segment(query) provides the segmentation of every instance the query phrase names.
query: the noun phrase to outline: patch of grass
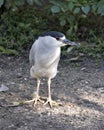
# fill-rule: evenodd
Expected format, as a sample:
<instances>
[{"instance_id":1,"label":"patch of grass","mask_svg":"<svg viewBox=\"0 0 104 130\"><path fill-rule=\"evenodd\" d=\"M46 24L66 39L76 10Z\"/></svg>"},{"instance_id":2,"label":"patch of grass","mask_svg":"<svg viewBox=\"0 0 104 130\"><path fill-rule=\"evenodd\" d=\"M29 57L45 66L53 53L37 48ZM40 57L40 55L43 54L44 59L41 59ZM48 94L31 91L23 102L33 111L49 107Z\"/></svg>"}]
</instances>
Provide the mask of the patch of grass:
<instances>
[{"instance_id":1,"label":"patch of grass","mask_svg":"<svg viewBox=\"0 0 104 130\"><path fill-rule=\"evenodd\" d=\"M89 34L89 36L88 34L86 40L82 41L81 44L81 48L80 46L79 51L83 53L87 56L89 56L95 58L100 58L104 57L104 42L103 35L104 33L103 33L104 30L101 31L103 32L98 32L97 30L91 30Z\"/></svg>"}]
</instances>

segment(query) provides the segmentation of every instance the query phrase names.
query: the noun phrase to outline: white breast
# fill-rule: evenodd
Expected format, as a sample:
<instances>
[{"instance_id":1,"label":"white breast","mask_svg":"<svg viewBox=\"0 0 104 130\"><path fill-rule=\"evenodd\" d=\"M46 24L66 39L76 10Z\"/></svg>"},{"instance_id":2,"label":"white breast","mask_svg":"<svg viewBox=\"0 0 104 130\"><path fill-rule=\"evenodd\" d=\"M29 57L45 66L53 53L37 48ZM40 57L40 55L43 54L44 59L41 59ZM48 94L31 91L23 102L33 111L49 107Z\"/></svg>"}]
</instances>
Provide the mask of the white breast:
<instances>
[{"instance_id":1,"label":"white breast","mask_svg":"<svg viewBox=\"0 0 104 130\"><path fill-rule=\"evenodd\" d=\"M35 56L34 58L35 62L34 62L35 64L31 67L30 72L31 76L36 78L39 77L45 77L50 78L48 77L52 78L56 76L55 75L57 74L57 69L58 63L60 59L60 47L56 46L53 45L52 42L56 42L55 41L56 40L52 39L53 41L51 41L51 43L48 43L48 41L42 42L42 40L41 42L42 38L39 43L38 41L36 46L35 44Z\"/></svg>"}]
</instances>

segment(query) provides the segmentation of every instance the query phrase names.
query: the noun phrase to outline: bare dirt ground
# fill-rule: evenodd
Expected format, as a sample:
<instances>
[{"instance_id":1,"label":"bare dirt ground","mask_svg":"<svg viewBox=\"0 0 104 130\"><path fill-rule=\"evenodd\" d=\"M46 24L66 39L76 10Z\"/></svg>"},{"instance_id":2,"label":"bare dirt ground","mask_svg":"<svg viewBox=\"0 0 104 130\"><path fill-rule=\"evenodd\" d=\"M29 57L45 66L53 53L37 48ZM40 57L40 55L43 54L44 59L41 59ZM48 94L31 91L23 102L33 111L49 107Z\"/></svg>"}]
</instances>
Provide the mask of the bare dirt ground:
<instances>
[{"instance_id":1,"label":"bare dirt ground","mask_svg":"<svg viewBox=\"0 0 104 130\"><path fill-rule=\"evenodd\" d=\"M63 103L61 106L54 107L51 109L48 105L44 106L42 104L38 104L34 109L32 105L11 106L12 103L30 99L32 98L32 94L36 89L36 81L30 77L29 72L29 64L27 56L13 57L8 56L0 55L0 86L5 86L9 88L9 90L4 92L0 92L0 130L104 130L104 60L100 60L99 62L86 58L82 58L80 62L70 62L68 58L61 59L60 64L58 68L59 72L56 77L52 80L51 89L52 93L52 97L55 101ZM46 80L42 80L41 87L41 96L47 96L47 87Z\"/></svg>"}]
</instances>

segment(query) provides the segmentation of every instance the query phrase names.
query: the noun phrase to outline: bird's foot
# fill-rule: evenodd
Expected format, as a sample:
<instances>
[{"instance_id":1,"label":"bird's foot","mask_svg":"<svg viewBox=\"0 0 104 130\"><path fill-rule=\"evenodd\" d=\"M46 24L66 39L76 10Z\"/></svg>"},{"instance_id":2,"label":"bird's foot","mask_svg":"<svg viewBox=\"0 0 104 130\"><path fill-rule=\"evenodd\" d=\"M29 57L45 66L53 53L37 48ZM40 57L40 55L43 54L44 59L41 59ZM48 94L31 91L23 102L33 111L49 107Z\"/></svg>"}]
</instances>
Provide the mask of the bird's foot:
<instances>
[{"instance_id":1,"label":"bird's foot","mask_svg":"<svg viewBox=\"0 0 104 130\"><path fill-rule=\"evenodd\" d=\"M28 104L33 103L34 108L38 101L41 103L44 103L44 101L40 99L40 96L37 96L31 100L25 101L24 100L24 104Z\"/></svg>"},{"instance_id":2,"label":"bird's foot","mask_svg":"<svg viewBox=\"0 0 104 130\"><path fill-rule=\"evenodd\" d=\"M54 101L50 98L47 98L47 101L43 104L45 105L49 103L49 104L51 108L57 106L58 104L58 103Z\"/></svg>"}]
</instances>

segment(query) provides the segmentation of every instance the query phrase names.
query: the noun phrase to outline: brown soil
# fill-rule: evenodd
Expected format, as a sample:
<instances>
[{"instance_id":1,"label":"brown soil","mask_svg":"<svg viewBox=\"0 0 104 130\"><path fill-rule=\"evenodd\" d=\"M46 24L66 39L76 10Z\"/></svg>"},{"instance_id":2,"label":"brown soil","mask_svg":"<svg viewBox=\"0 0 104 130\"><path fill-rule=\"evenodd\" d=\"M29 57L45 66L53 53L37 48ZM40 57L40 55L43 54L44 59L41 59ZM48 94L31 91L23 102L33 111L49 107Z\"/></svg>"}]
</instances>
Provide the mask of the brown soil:
<instances>
[{"instance_id":1,"label":"brown soil","mask_svg":"<svg viewBox=\"0 0 104 130\"><path fill-rule=\"evenodd\" d=\"M63 103L62 105L55 107L51 109L48 105L44 106L39 103L35 108L31 105L23 105L11 106L15 102L19 102L24 100L31 99L34 91L36 91L36 81L30 77L29 72L29 64L27 56L14 57L8 56L0 55L0 85L5 85L10 89L4 92L0 92L0 130L104 130L104 60L97 61L87 58L82 58L80 62L70 62L68 58L64 59L61 59L59 66L59 72L55 78L52 81L51 87L52 97L55 101ZM41 96L47 96L47 87L46 80L42 80L40 92Z\"/></svg>"}]
</instances>

